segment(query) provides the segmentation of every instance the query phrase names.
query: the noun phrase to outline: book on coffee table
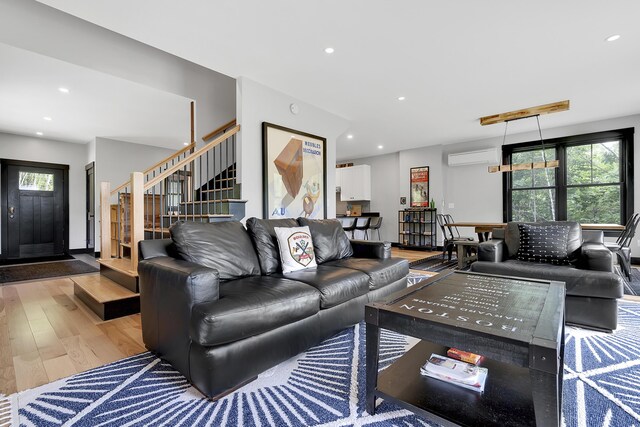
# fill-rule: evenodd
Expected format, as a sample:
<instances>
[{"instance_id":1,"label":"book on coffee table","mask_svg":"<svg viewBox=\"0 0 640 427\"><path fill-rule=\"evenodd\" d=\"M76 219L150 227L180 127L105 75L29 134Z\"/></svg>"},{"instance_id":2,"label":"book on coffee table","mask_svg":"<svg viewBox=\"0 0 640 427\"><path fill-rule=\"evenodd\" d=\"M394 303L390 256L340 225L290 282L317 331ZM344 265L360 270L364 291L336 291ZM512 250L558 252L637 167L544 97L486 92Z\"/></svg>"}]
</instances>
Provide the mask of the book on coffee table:
<instances>
[{"instance_id":1,"label":"book on coffee table","mask_svg":"<svg viewBox=\"0 0 640 427\"><path fill-rule=\"evenodd\" d=\"M473 353L464 351L454 348L450 348L447 352L447 356L451 358L476 365L478 364L482 357L483 356Z\"/></svg>"},{"instance_id":2,"label":"book on coffee table","mask_svg":"<svg viewBox=\"0 0 640 427\"><path fill-rule=\"evenodd\" d=\"M472 390L481 392L484 391L484 387L488 372L486 368L480 367L464 362L435 354L432 354L428 361L422 366L420 370L423 375L440 380Z\"/></svg>"}]
</instances>

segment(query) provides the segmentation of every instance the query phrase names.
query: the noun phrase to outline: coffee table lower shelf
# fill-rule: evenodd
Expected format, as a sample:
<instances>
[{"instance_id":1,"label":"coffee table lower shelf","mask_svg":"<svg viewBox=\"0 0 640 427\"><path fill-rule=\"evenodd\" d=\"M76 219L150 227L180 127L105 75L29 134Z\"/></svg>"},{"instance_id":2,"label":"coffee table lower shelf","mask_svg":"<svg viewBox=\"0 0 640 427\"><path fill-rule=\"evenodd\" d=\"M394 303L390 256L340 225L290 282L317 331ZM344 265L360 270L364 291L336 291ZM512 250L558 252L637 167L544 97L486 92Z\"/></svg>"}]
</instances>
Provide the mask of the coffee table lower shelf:
<instances>
[{"instance_id":1,"label":"coffee table lower shelf","mask_svg":"<svg viewBox=\"0 0 640 427\"><path fill-rule=\"evenodd\" d=\"M444 425L481 426L535 426L535 416L531 390L531 382L528 369L490 360L485 358L480 364L488 369L488 375L483 393L465 389L449 383L420 375L420 368L432 353L446 355L447 347L425 341L421 341L390 366L379 374L375 394L376 396L395 403L419 415Z\"/></svg>"}]
</instances>

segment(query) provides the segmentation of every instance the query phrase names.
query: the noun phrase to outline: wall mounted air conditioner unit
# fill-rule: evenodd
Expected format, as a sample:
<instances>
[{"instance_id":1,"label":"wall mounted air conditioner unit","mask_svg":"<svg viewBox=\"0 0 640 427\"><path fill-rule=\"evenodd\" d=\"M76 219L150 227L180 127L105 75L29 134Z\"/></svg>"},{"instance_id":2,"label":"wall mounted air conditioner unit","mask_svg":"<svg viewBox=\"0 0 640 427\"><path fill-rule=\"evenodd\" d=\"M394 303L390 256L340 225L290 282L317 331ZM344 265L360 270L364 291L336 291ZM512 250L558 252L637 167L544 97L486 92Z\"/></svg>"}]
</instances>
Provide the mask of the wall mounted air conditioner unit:
<instances>
[{"instance_id":1,"label":"wall mounted air conditioner unit","mask_svg":"<svg viewBox=\"0 0 640 427\"><path fill-rule=\"evenodd\" d=\"M499 147L494 147L494 148L458 153L448 155L448 166L458 166L491 163L498 163L500 158L499 153Z\"/></svg>"}]
</instances>

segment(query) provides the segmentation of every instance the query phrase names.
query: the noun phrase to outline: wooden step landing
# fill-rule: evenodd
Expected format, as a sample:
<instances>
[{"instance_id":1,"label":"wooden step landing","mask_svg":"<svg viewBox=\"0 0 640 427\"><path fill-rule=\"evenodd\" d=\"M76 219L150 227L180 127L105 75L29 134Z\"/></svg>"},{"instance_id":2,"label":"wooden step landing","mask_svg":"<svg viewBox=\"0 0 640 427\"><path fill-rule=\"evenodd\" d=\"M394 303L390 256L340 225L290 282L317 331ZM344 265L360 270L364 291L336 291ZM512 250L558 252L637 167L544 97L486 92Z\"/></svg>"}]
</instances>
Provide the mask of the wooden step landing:
<instances>
[{"instance_id":1,"label":"wooden step landing","mask_svg":"<svg viewBox=\"0 0 640 427\"><path fill-rule=\"evenodd\" d=\"M85 276L74 276L70 278L74 283L74 294L103 320L108 320L132 314L138 313L140 309L139 293L133 292L121 286L103 275L89 275Z\"/></svg>"},{"instance_id":2,"label":"wooden step landing","mask_svg":"<svg viewBox=\"0 0 640 427\"><path fill-rule=\"evenodd\" d=\"M107 259L102 258L97 261L100 265L100 272L102 276L105 276L120 285L132 292L138 292L138 276L137 271L132 270L131 261L130 259L115 258Z\"/></svg>"},{"instance_id":3,"label":"wooden step landing","mask_svg":"<svg viewBox=\"0 0 640 427\"><path fill-rule=\"evenodd\" d=\"M130 259L114 258L109 258L105 259L101 258L97 261L101 266L105 266L113 270L115 270L132 277L138 277L137 271L132 270L131 261Z\"/></svg>"}]
</instances>

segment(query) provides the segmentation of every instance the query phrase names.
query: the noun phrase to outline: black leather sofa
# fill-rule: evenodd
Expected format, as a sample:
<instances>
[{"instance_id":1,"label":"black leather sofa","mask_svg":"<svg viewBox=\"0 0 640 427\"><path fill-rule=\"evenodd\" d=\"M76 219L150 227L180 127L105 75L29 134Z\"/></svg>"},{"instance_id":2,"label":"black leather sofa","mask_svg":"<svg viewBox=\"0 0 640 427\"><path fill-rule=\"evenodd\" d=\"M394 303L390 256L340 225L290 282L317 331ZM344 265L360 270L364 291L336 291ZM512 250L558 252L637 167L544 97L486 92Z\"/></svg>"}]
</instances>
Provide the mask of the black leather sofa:
<instances>
[{"instance_id":1,"label":"black leather sofa","mask_svg":"<svg viewBox=\"0 0 640 427\"><path fill-rule=\"evenodd\" d=\"M380 299L407 286L408 261L390 257L390 243L348 240L337 220L278 219L270 220L249 218L246 230L240 222L226 222L210 224L183 222L171 227L172 239L140 241L139 277L143 339L147 348L169 362L206 396L215 399L254 379L258 374L330 337L341 330L362 320L366 303ZM299 226L299 222L310 227L318 268L285 274L281 272L274 227Z\"/></svg>"},{"instance_id":2,"label":"black leather sofa","mask_svg":"<svg viewBox=\"0 0 640 427\"><path fill-rule=\"evenodd\" d=\"M515 259L520 242L518 223L509 222L504 230L494 230L492 240L479 244L478 261L471 265L471 271L500 275L561 281L566 283L565 312L565 322L598 330L611 331L617 327L617 299L623 296L624 283L621 277L613 272L612 252L604 245L603 231L583 230L577 222L557 222L549 223L528 223L537 225L546 224L570 226L566 251L571 255L571 265L554 265L523 261Z\"/></svg>"}]
</instances>

